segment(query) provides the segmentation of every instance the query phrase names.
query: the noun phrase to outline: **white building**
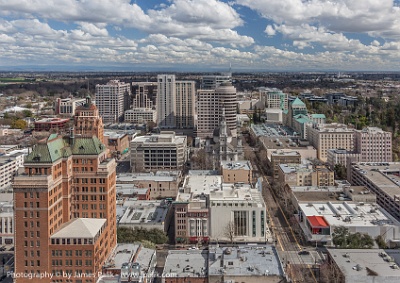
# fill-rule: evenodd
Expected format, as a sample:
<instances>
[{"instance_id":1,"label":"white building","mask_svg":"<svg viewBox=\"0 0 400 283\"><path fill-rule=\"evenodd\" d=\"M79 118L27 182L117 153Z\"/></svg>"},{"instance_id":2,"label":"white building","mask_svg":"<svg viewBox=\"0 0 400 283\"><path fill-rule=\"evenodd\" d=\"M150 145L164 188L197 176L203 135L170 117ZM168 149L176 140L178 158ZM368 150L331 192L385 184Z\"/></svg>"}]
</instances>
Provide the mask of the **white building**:
<instances>
[{"instance_id":1,"label":"white building","mask_svg":"<svg viewBox=\"0 0 400 283\"><path fill-rule=\"evenodd\" d=\"M304 202L298 204L299 211L297 217L297 219L308 241L314 242L316 241L331 244L332 237L335 227L343 226L349 229L349 233L365 233L369 235L374 239L378 236L382 236L387 243L395 245L400 242L400 223L387 213L384 209L373 203L342 201L331 201L327 202Z\"/></svg>"},{"instance_id":2,"label":"white building","mask_svg":"<svg viewBox=\"0 0 400 283\"><path fill-rule=\"evenodd\" d=\"M207 75L202 77L200 89L205 90L207 89L210 90L216 89L221 83L226 82L231 82L232 80L231 75L229 74L225 75Z\"/></svg>"},{"instance_id":3,"label":"white building","mask_svg":"<svg viewBox=\"0 0 400 283\"><path fill-rule=\"evenodd\" d=\"M212 242L267 242L272 239L266 224L267 217L265 204L260 191L251 187L250 185L242 184L222 184L221 188L210 191L210 237Z\"/></svg>"},{"instance_id":4,"label":"white building","mask_svg":"<svg viewBox=\"0 0 400 283\"><path fill-rule=\"evenodd\" d=\"M142 123L152 122L156 123L157 119L157 112L154 110L150 108L135 108L125 111L124 116L124 121L126 122L143 124Z\"/></svg>"},{"instance_id":5,"label":"white building","mask_svg":"<svg viewBox=\"0 0 400 283\"><path fill-rule=\"evenodd\" d=\"M288 95L287 93L283 93L281 90L277 89L272 89L263 87L259 89L261 99L265 104L265 108L279 109L282 110L288 109Z\"/></svg>"},{"instance_id":6,"label":"white building","mask_svg":"<svg viewBox=\"0 0 400 283\"><path fill-rule=\"evenodd\" d=\"M13 178L16 173L18 169L18 168L23 166L23 162L24 154L22 153L17 153L12 155L6 156L1 156L0 159L0 190L8 187L11 186Z\"/></svg>"},{"instance_id":7,"label":"white building","mask_svg":"<svg viewBox=\"0 0 400 283\"><path fill-rule=\"evenodd\" d=\"M95 91L95 97L96 105L102 118L104 123L113 122L120 122L123 118L124 112L125 100L130 96L131 92L131 87L129 83L120 82L119 80L110 80L107 84L103 85L97 84Z\"/></svg>"},{"instance_id":8,"label":"white building","mask_svg":"<svg viewBox=\"0 0 400 283\"><path fill-rule=\"evenodd\" d=\"M185 129L194 127L194 117L195 107L194 103L195 97L195 81L175 81L175 75L162 74L157 76L157 101L156 105L157 109L157 123L160 128L176 128Z\"/></svg>"},{"instance_id":9,"label":"white building","mask_svg":"<svg viewBox=\"0 0 400 283\"><path fill-rule=\"evenodd\" d=\"M77 107L85 105L86 101L86 99L68 97L70 98L61 99L63 98L57 98L56 102L55 103L55 114L70 116L73 116Z\"/></svg>"},{"instance_id":10,"label":"white building","mask_svg":"<svg viewBox=\"0 0 400 283\"><path fill-rule=\"evenodd\" d=\"M225 108L225 113L226 123L232 137L237 137L237 112L236 89L230 82L223 82L216 89L204 90L199 90L197 94L197 135L202 138L211 137L213 136L213 131L219 126L223 111Z\"/></svg>"},{"instance_id":11,"label":"white building","mask_svg":"<svg viewBox=\"0 0 400 283\"><path fill-rule=\"evenodd\" d=\"M13 200L13 193L0 193L0 245L9 244L14 244L14 227L15 227L14 223Z\"/></svg>"},{"instance_id":12,"label":"white building","mask_svg":"<svg viewBox=\"0 0 400 283\"><path fill-rule=\"evenodd\" d=\"M162 170L181 170L183 169L188 157L187 146L187 136L176 136L174 132L165 131L151 136L140 136L133 139L130 144L131 154L131 167L133 172L148 172Z\"/></svg>"}]
</instances>

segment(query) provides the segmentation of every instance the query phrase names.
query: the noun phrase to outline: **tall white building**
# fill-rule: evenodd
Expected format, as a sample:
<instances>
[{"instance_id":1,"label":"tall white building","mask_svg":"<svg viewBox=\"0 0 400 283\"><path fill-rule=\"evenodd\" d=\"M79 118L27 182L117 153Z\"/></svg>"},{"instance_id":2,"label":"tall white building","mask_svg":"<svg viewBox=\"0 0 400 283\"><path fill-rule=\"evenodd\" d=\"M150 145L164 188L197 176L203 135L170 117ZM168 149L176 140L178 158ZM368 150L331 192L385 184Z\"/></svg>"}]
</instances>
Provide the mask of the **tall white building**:
<instances>
[{"instance_id":1,"label":"tall white building","mask_svg":"<svg viewBox=\"0 0 400 283\"><path fill-rule=\"evenodd\" d=\"M224 75L207 75L202 77L201 84L200 88L205 90L206 89L216 89L221 83L226 82L231 82L231 74L228 74Z\"/></svg>"},{"instance_id":2,"label":"tall white building","mask_svg":"<svg viewBox=\"0 0 400 283\"><path fill-rule=\"evenodd\" d=\"M119 80L110 80L107 84L103 85L97 84L95 91L95 97L96 105L102 118L104 123L111 122L118 122L123 120L124 112L124 106L126 97L130 96L131 92L131 88L129 83L120 82Z\"/></svg>"},{"instance_id":3,"label":"tall white building","mask_svg":"<svg viewBox=\"0 0 400 283\"><path fill-rule=\"evenodd\" d=\"M175 128L176 102L176 94L175 75L162 74L157 76L157 98L156 102L157 114L157 123L160 128Z\"/></svg>"},{"instance_id":4,"label":"tall white building","mask_svg":"<svg viewBox=\"0 0 400 283\"><path fill-rule=\"evenodd\" d=\"M199 90L197 94L197 135L202 138L211 137L213 136L213 131L219 127L224 107L225 113L226 124L232 137L237 137L237 123L236 88L229 82L222 82L220 86L213 90Z\"/></svg>"},{"instance_id":5,"label":"tall white building","mask_svg":"<svg viewBox=\"0 0 400 283\"><path fill-rule=\"evenodd\" d=\"M158 84L157 89L157 121L160 128L169 128L190 129L194 127L194 117L195 107L194 103L195 95L195 81L175 81L175 75L158 75L157 80Z\"/></svg>"}]
</instances>

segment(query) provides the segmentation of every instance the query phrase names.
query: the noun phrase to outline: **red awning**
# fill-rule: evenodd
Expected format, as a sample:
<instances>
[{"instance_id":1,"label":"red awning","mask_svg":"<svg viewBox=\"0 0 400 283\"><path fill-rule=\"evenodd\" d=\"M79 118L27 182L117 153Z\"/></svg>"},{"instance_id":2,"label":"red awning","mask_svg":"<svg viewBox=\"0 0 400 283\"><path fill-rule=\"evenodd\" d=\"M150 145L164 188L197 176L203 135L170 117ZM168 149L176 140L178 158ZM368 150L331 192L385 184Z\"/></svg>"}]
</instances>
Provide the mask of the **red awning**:
<instances>
[{"instance_id":1,"label":"red awning","mask_svg":"<svg viewBox=\"0 0 400 283\"><path fill-rule=\"evenodd\" d=\"M326 221L323 216L308 216L307 218L312 227L329 227L329 225Z\"/></svg>"}]
</instances>

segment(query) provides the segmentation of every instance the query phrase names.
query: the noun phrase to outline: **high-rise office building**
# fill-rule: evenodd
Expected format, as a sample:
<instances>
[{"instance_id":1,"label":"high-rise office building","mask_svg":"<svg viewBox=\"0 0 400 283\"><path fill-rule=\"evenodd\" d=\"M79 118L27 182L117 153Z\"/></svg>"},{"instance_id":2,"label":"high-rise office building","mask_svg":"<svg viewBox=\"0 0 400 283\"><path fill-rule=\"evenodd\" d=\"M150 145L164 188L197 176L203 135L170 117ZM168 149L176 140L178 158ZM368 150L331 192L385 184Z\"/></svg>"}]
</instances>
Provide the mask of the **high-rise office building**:
<instances>
[{"instance_id":1,"label":"high-rise office building","mask_svg":"<svg viewBox=\"0 0 400 283\"><path fill-rule=\"evenodd\" d=\"M52 134L45 140L38 142L27 157L24 164L24 169L15 177L13 186L14 196L15 226L15 275L22 275L14 281L18 283L31 282L69 282L73 283L96 282L98 276L101 272L104 263L116 245L116 163L114 159L108 159L106 146L95 136L72 135L66 136Z\"/></svg>"},{"instance_id":2,"label":"high-rise office building","mask_svg":"<svg viewBox=\"0 0 400 283\"><path fill-rule=\"evenodd\" d=\"M190 129L194 127L194 110L195 88L195 81L175 81L175 75L164 75L158 75L157 80L158 84L157 87L157 101L156 105L157 109L157 122L159 127L164 129L169 128Z\"/></svg>"},{"instance_id":3,"label":"high-rise office building","mask_svg":"<svg viewBox=\"0 0 400 283\"><path fill-rule=\"evenodd\" d=\"M100 115L105 123L108 122L118 122L123 120L124 111L127 106L126 100L127 101L131 94L131 88L129 83L120 82L119 80L110 80L107 84L103 85L97 84L95 89L96 101L96 106L98 107Z\"/></svg>"},{"instance_id":4,"label":"high-rise office building","mask_svg":"<svg viewBox=\"0 0 400 283\"><path fill-rule=\"evenodd\" d=\"M197 135L202 138L211 137L213 136L213 131L219 127L223 111L225 108L225 118L227 127L233 137L237 137L237 122L236 89L230 82L222 82L220 86L213 90L199 90L197 94Z\"/></svg>"},{"instance_id":5,"label":"high-rise office building","mask_svg":"<svg viewBox=\"0 0 400 283\"><path fill-rule=\"evenodd\" d=\"M170 75L164 74L157 76L157 98L156 102L157 112L157 123L160 128L175 128L175 118L176 112L175 103L176 99L175 82L175 75Z\"/></svg>"},{"instance_id":6,"label":"high-rise office building","mask_svg":"<svg viewBox=\"0 0 400 283\"><path fill-rule=\"evenodd\" d=\"M229 73L230 74L220 75L209 75L203 76L201 82L200 89L206 89L210 90L211 89L215 89L221 85L221 83L228 82L232 82L231 74Z\"/></svg>"},{"instance_id":7,"label":"high-rise office building","mask_svg":"<svg viewBox=\"0 0 400 283\"><path fill-rule=\"evenodd\" d=\"M132 108L145 108L149 109L153 108L153 102L150 97L150 94L156 93L157 89L157 83L153 82L138 82L132 84L133 91Z\"/></svg>"},{"instance_id":8,"label":"high-rise office building","mask_svg":"<svg viewBox=\"0 0 400 283\"><path fill-rule=\"evenodd\" d=\"M194 126L195 101L195 81L176 81L176 97L175 95L176 101L176 111L175 128L182 129L192 129Z\"/></svg>"}]
</instances>

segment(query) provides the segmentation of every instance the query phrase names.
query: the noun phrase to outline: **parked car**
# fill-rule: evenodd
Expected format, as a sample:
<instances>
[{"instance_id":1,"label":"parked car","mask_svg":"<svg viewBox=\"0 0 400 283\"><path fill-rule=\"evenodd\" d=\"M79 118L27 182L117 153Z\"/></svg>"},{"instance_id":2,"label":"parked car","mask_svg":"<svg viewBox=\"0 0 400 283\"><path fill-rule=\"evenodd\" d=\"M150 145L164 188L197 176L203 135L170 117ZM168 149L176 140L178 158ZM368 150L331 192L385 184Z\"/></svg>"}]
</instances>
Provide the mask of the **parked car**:
<instances>
[{"instance_id":1,"label":"parked car","mask_svg":"<svg viewBox=\"0 0 400 283\"><path fill-rule=\"evenodd\" d=\"M308 255L311 253L309 251L303 250L297 253L300 255Z\"/></svg>"}]
</instances>

